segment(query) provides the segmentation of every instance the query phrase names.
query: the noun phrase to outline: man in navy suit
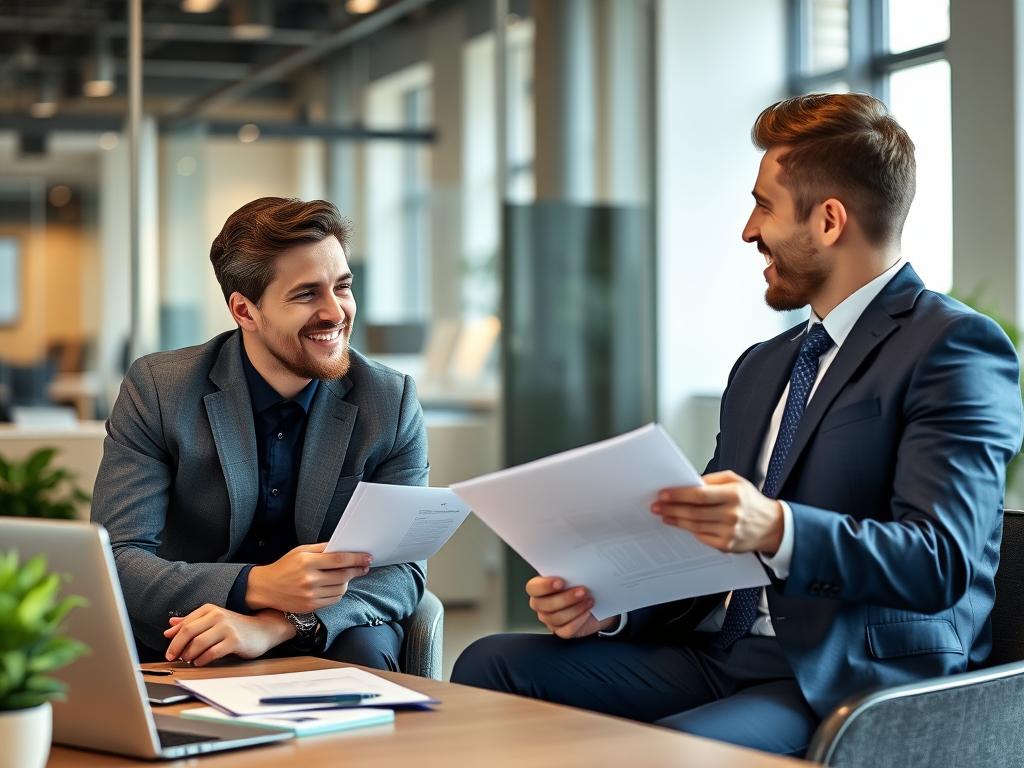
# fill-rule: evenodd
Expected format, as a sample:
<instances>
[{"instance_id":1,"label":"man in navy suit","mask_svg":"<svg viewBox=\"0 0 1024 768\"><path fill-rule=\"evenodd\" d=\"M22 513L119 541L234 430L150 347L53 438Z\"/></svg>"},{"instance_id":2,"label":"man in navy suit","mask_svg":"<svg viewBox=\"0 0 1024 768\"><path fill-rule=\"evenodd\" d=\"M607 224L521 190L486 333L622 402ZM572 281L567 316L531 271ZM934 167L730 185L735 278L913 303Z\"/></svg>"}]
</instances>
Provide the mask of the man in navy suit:
<instances>
[{"instance_id":1,"label":"man in navy suit","mask_svg":"<svg viewBox=\"0 0 1024 768\"><path fill-rule=\"evenodd\" d=\"M656 606L598 622L587 590L549 574L529 580L530 605L553 635L501 635L477 641L458 660L451 680L541 698L666 726L767 751L801 755L822 717L855 691L963 671L989 654L994 573L998 565L1005 468L1021 445L1021 405L1016 352L997 324L946 296L928 291L900 253L900 234L915 191L914 146L906 133L872 96L853 94L800 96L769 107L757 118L752 137L764 153L753 192L755 204L742 236L765 257L766 302L779 311L811 306L810 320L748 350L736 361L723 396L717 445L700 487L661 489L651 512L721 551L758 553L771 580L770 586Z\"/></svg>"}]
</instances>

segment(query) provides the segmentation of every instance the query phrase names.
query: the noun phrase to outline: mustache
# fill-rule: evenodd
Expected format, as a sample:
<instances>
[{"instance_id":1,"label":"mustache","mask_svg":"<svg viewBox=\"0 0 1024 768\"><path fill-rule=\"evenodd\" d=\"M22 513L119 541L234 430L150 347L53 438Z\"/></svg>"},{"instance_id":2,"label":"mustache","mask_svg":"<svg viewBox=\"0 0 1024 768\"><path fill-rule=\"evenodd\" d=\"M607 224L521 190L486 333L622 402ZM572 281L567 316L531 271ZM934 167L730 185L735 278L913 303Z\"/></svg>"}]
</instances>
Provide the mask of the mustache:
<instances>
[{"instance_id":1,"label":"mustache","mask_svg":"<svg viewBox=\"0 0 1024 768\"><path fill-rule=\"evenodd\" d=\"M343 331L347 326L347 322L344 321L340 323L320 322L305 327L299 332L303 334L322 333L329 333L338 330Z\"/></svg>"},{"instance_id":2,"label":"mustache","mask_svg":"<svg viewBox=\"0 0 1024 768\"><path fill-rule=\"evenodd\" d=\"M762 239L758 237L755 240L755 244L758 251L763 255L767 256L771 256L771 250L767 247Z\"/></svg>"}]
</instances>

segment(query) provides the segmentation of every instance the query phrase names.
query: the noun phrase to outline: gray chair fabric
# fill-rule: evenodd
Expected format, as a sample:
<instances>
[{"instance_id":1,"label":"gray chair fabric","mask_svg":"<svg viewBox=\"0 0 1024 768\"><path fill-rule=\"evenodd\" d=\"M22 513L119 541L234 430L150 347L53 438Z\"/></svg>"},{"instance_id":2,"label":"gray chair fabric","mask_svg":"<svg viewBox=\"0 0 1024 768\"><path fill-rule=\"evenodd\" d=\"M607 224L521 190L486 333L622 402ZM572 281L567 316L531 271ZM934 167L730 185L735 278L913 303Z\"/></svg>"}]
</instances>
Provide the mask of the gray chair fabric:
<instances>
[{"instance_id":1,"label":"gray chair fabric","mask_svg":"<svg viewBox=\"0 0 1024 768\"><path fill-rule=\"evenodd\" d=\"M808 750L807 759L838 768L905 768L947 766L1019 766L1024 749L1024 620L1024 512L1006 510L999 568L995 576L996 600L993 612L993 651L985 668L862 694L845 702L820 725Z\"/></svg>"},{"instance_id":2,"label":"gray chair fabric","mask_svg":"<svg viewBox=\"0 0 1024 768\"><path fill-rule=\"evenodd\" d=\"M444 609L440 600L430 590L425 590L423 597L413 615L403 622L405 637L403 643L401 664L404 672L437 680L442 680L443 623Z\"/></svg>"}]
</instances>

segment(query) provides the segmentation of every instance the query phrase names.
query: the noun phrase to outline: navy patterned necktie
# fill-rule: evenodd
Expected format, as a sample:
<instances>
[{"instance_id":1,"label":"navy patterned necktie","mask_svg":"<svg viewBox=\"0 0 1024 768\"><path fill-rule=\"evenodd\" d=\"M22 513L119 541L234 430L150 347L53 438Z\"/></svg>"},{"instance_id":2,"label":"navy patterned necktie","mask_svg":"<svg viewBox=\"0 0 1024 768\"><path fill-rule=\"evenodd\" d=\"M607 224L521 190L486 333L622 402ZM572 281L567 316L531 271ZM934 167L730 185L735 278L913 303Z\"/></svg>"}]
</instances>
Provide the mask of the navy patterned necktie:
<instances>
[{"instance_id":1,"label":"navy patterned necktie","mask_svg":"<svg viewBox=\"0 0 1024 768\"><path fill-rule=\"evenodd\" d=\"M790 376L790 387L778 433L771 455L762 491L765 496L775 499L780 490L782 470L791 447L817 374L820 357L835 344L821 323L816 323L804 337ZM715 647L727 649L737 640L749 632L757 617L762 587L754 587L734 590L720 631L714 642Z\"/></svg>"}]
</instances>

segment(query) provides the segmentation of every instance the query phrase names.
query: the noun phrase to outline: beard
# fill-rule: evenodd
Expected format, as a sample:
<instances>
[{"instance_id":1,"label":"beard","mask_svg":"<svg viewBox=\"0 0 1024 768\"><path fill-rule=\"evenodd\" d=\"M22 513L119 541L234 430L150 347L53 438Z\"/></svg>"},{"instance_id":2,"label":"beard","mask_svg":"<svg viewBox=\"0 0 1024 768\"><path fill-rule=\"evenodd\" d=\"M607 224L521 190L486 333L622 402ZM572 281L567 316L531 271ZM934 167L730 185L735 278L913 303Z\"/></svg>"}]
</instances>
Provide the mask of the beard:
<instances>
[{"instance_id":1,"label":"beard","mask_svg":"<svg viewBox=\"0 0 1024 768\"><path fill-rule=\"evenodd\" d=\"M331 323L313 323L303 328L297 337L293 337L277 330L273 325L267 324L262 335L263 343L272 356L287 370L294 375L306 379L335 379L343 377L348 373L350 365L350 356L348 343L351 330L351 324L347 320L342 323L339 347L329 356L319 356L312 354L305 349L301 337L306 334L315 333L327 333L337 330L339 326Z\"/></svg>"},{"instance_id":2,"label":"beard","mask_svg":"<svg viewBox=\"0 0 1024 768\"><path fill-rule=\"evenodd\" d=\"M811 303L812 298L818 294L830 275L830 269L822 260L808 233L800 232L770 249L758 239L758 250L772 258L775 279L769 281L765 294L765 303L777 312L799 309Z\"/></svg>"}]
</instances>

